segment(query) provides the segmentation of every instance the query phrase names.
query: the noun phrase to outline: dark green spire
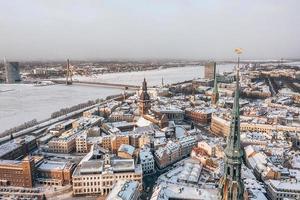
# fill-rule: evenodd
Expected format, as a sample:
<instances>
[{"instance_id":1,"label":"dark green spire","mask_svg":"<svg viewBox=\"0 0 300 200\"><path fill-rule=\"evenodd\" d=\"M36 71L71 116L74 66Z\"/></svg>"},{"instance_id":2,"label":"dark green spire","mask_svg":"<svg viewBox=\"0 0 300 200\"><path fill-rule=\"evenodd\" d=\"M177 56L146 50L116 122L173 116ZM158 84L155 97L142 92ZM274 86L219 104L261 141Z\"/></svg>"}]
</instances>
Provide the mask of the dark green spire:
<instances>
[{"instance_id":1,"label":"dark green spire","mask_svg":"<svg viewBox=\"0 0 300 200\"><path fill-rule=\"evenodd\" d=\"M240 146L240 114L239 97L240 99L239 90L239 68L237 71L236 89L235 93L233 106L232 111L232 117L231 122L230 133L228 137L227 146L228 149L228 145L232 148L231 150L235 152L237 151L235 150L241 151Z\"/></svg>"},{"instance_id":2,"label":"dark green spire","mask_svg":"<svg viewBox=\"0 0 300 200\"><path fill-rule=\"evenodd\" d=\"M224 175L221 180L221 199L224 200L232 200L230 199L242 200L244 193L244 185L241 179L241 166L243 162L242 158L243 156L243 152L241 148L240 139L240 129L239 96L239 67L238 65L237 73L236 88L233 107L232 112L232 117L230 125L230 132L227 138L227 145L225 149L225 156L224 163L225 161L224 170Z\"/></svg>"},{"instance_id":3,"label":"dark green spire","mask_svg":"<svg viewBox=\"0 0 300 200\"><path fill-rule=\"evenodd\" d=\"M239 75L239 69L237 69L236 82L236 89L235 94L233 107L233 111L232 115L239 119L239 114L240 108L239 103L240 93L239 95L240 91Z\"/></svg>"}]
</instances>

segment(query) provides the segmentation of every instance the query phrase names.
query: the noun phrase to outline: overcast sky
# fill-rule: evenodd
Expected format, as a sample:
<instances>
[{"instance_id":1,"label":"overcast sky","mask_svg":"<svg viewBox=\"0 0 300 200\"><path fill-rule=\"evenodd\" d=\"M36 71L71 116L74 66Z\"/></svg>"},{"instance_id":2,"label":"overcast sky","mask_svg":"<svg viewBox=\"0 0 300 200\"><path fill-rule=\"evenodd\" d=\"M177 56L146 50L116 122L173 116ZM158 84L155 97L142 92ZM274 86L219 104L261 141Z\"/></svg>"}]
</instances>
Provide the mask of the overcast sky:
<instances>
[{"instance_id":1,"label":"overcast sky","mask_svg":"<svg viewBox=\"0 0 300 200\"><path fill-rule=\"evenodd\" d=\"M244 57L249 59L264 58L300 58L300 16L299 12L300 0L0 0L0 56L11 60L64 59L68 57L72 59L92 59L133 58L139 59L152 58L222 59L228 59L234 57L233 48L240 47L244 49Z\"/></svg>"}]
</instances>

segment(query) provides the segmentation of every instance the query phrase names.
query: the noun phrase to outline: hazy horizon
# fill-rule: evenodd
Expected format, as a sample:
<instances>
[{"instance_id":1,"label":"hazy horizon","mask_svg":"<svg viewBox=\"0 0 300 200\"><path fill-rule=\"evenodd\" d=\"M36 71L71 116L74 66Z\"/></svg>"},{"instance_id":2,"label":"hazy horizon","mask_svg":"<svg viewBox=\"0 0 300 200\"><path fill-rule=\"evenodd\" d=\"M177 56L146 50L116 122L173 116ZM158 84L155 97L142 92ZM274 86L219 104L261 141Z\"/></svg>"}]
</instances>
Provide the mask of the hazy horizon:
<instances>
[{"instance_id":1,"label":"hazy horizon","mask_svg":"<svg viewBox=\"0 0 300 200\"><path fill-rule=\"evenodd\" d=\"M51 61L69 58L73 60L106 60L181 59L204 60L212 59L225 60L231 60L235 57L233 49L240 46L244 51L243 59L280 59L299 58L300 44L300 16L298 12L300 1L294 0L263 0L242 1L232 0L206 0L202 1L190 0L166 0L162 1L156 0L87 0L83 1L75 0L62 0L58 1L46 0L10 0L8 1L0 1L0 21L1 25L0 34L0 57L5 57L9 60L34 61L38 60Z\"/></svg>"}]
</instances>

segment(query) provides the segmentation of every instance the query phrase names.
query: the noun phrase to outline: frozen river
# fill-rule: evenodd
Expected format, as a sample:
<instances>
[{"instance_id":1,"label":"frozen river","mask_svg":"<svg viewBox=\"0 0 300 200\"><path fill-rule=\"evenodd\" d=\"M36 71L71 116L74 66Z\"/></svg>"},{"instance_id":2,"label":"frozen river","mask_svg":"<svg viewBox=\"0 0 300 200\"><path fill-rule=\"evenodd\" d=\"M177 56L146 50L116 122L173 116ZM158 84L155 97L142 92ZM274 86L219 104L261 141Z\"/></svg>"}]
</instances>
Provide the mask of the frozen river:
<instances>
[{"instance_id":1,"label":"frozen river","mask_svg":"<svg viewBox=\"0 0 300 200\"><path fill-rule=\"evenodd\" d=\"M119 94L123 90L111 88L101 88L97 86L89 86L73 85L69 86L63 85L56 85L41 87L37 87L27 84L0 84L0 132L27 121L34 119L40 120L48 118L52 112L56 111L64 107L69 107L90 100L94 100L98 98L104 98L109 95ZM204 68L200 66L187 66L189 67L173 68L149 71L123 73L107 74L92 77L76 77L77 79L84 80L91 80L91 79L102 82L117 83L140 85L144 77L147 79L149 85L160 85L163 76L165 83L174 83L195 78L203 77L204 72ZM218 68L218 72L231 71L233 67L232 65L220 65Z\"/></svg>"},{"instance_id":2,"label":"frozen river","mask_svg":"<svg viewBox=\"0 0 300 200\"><path fill-rule=\"evenodd\" d=\"M147 79L148 85L152 86L156 85L160 85L163 77L165 84L171 83L182 82L180 81L190 80L194 78L203 78L204 74L204 66L185 66L187 67L170 68L157 70L145 71L132 72L118 73L111 74L97 75L86 77L82 76L74 77L74 80L89 81L95 81L111 83L117 82L123 84L140 85L144 77ZM220 74L226 71L232 71L234 65L221 65L217 66L217 70Z\"/></svg>"},{"instance_id":3,"label":"frozen river","mask_svg":"<svg viewBox=\"0 0 300 200\"><path fill-rule=\"evenodd\" d=\"M0 90L5 92L0 92L0 132L14 126L33 119L35 118L39 120L50 117L51 113L60 109L60 108L67 107L98 98L103 98L109 95L121 93L121 89L104 88L89 86L73 85L69 86L63 85L56 85L41 87L37 87L27 84L16 84L8 85L0 85Z\"/></svg>"}]
</instances>

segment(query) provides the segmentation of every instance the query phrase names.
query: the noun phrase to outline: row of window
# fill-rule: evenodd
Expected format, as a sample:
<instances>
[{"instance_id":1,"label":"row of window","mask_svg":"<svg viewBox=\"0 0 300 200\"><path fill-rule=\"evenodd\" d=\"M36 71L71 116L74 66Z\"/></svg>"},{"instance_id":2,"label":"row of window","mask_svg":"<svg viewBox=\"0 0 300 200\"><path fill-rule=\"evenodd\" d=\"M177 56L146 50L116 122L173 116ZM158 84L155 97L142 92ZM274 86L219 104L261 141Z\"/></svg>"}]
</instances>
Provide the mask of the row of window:
<instances>
[{"instance_id":1,"label":"row of window","mask_svg":"<svg viewBox=\"0 0 300 200\"><path fill-rule=\"evenodd\" d=\"M154 167L150 166L151 167L145 166L147 167L143 167L144 172L145 171L154 169Z\"/></svg>"},{"instance_id":2,"label":"row of window","mask_svg":"<svg viewBox=\"0 0 300 200\"><path fill-rule=\"evenodd\" d=\"M104 189L100 188L84 188L83 190L81 189L75 189L74 192L75 194L79 194L83 192L84 193L104 193L108 194L109 193L111 189L107 188Z\"/></svg>"},{"instance_id":3,"label":"row of window","mask_svg":"<svg viewBox=\"0 0 300 200\"><path fill-rule=\"evenodd\" d=\"M107 181L99 182L101 181L96 182L97 181L93 182L86 182L80 183L82 182L74 183L75 188L77 186L107 186L109 187L113 185L113 181Z\"/></svg>"},{"instance_id":4,"label":"row of window","mask_svg":"<svg viewBox=\"0 0 300 200\"><path fill-rule=\"evenodd\" d=\"M116 179L131 178L137 178L141 176L142 175L131 174L129 175L121 175L109 176L105 176L99 177L101 176L89 177L85 177L79 178L73 177L74 182L75 181L88 180L97 180L98 178L98 181L101 177L102 180L111 179Z\"/></svg>"}]
</instances>

